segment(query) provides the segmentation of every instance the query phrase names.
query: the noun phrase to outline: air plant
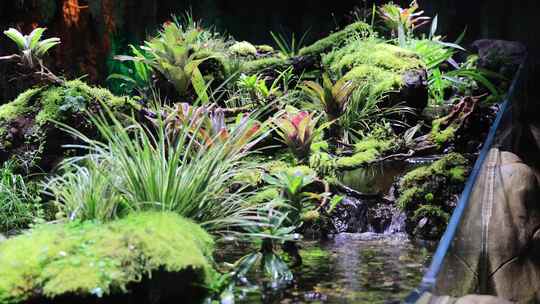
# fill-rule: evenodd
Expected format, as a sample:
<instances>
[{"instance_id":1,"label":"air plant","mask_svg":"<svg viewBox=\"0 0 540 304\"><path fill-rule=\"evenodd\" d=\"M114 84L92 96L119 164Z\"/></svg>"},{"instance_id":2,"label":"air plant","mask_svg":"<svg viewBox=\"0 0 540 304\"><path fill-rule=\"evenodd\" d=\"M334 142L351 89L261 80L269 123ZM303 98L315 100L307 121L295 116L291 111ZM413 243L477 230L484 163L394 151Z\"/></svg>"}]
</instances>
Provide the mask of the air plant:
<instances>
[{"instance_id":1,"label":"air plant","mask_svg":"<svg viewBox=\"0 0 540 304\"><path fill-rule=\"evenodd\" d=\"M15 42L19 50L19 54L15 54L7 56L0 57L0 60L18 60L20 65L33 69L39 69L38 74L45 77L51 81L57 83L62 83L63 81L49 70L43 63L43 57L54 47L60 43L60 39L55 37L42 40L43 35L46 29L38 27L32 31L29 35L24 35L13 27L3 33L14 42Z\"/></svg>"},{"instance_id":2,"label":"air plant","mask_svg":"<svg viewBox=\"0 0 540 304\"><path fill-rule=\"evenodd\" d=\"M282 140L288 147L295 157L302 162L306 161L309 157L312 142L317 135L322 131L323 127L319 128L316 127L319 117L314 117L314 115L304 111L297 114L286 114L279 119L276 124L277 126L277 131Z\"/></svg>"},{"instance_id":3,"label":"air plant","mask_svg":"<svg viewBox=\"0 0 540 304\"><path fill-rule=\"evenodd\" d=\"M416 29L428 23L431 18L424 16L423 17L424 11L419 11L419 6L416 0L413 0L409 6L409 8L404 8L392 3L386 4L379 8L379 13L386 25L394 34L397 32L400 46L404 47L406 44L406 37L412 33Z\"/></svg>"}]
</instances>

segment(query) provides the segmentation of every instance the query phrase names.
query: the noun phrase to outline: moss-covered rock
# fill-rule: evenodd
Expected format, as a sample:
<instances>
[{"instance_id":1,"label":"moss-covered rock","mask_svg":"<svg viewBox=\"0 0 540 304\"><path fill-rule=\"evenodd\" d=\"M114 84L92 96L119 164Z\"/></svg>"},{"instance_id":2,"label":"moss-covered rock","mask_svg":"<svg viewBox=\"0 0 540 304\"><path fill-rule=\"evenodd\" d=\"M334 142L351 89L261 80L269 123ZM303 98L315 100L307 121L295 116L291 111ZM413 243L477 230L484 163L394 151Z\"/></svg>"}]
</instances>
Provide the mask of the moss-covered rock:
<instances>
[{"instance_id":1,"label":"moss-covered rock","mask_svg":"<svg viewBox=\"0 0 540 304\"><path fill-rule=\"evenodd\" d=\"M232 53L238 56L256 56L257 54L257 48L252 44L246 41L241 41L243 42L238 42L232 45L229 49Z\"/></svg>"},{"instance_id":2,"label":"moss-covered rock","mask_svg":"<svg viewBox=\"0 0 540 304\"><path fill-rule=\"evenodd\" d=\"M356 81L362 89L371 96L380 97L384 94L392 93L391 99L392 103L405 102L414 108L423 109L427 104L428 96L426 78L425 65L418 55L412 52L370 37L371 38L357 38L350 40L345 46L335 49L322 57L322 65L336 78L343 76L346 80Z\"/></svg>"},{"instance_id":3,"label":"moss-covered rock","mask_svg":"<svg viewBox=\"0 0 540 304\"><path fill-rule=\"evenodd\" d=\"M304 56L309 56L321 54L329 51L333 48L338 47L344 44L349 37L356 35L367 36L371 31L371 27L367 24L363 22L356 22L349 25L342 30L335 32L324 38L317 41L311 45L303 48L299 50L299 55Z\"/></svg>"},{"instance_id":4,"label":"moss-covered rock","mask_svg":"<svg viewBox=\"0 0 540 304\"><path fill-rule=\"evenodd\" d=\"M132 286L153 273L161 272L190 274L190 280L187 286L178 285L177 289L187 292L196 285L208 283L212 269L209 261L213 248L213 240L205 231L196 224L171 213L143 213L129 216L124 219L106 224L90 223L46 224L33 229L29 232L0 243L0 267L2 274L0 278L0 303L20 303L37 298L54 299L69 296L93 298L125 293Z\"/></svg>"},{"instance_id":5,"label":"moss-covered rock","mask_svg":"<svg viewBox=\"0 0 540 304\"><path fill-rule=\"evenodd\" d=\"M63 155L65 151L61 145L73 143L74 139L61 131L55 122L63 123L91 136L93 128L85 113L93 113L97 112L102 103L107 104L116 111L129 111L133 105L132 101L126 98L115 96L105 89L90 86L79 80L73 80L59 86L47 86L31 89L23 93L15 100L0 107L0 162L16 158L18 162L28 168L47 170L53 167Z\"/></svg>"},{"instance_id":6,"label":"moss-covered rock","mask_svg":"<svg viewBox=\"0 0 540 304\"><path fill-rule=\"evenodd\" d=\"M406 226L407 233L425 239L438 239L444 231L447 223L456 203L455 199L460 193L466 180L470 168L468 159L457 153L451 153L439 160L428 166L420 167L408 173L399 181L396 194L398 207L407 214Z\"/></svg>"},{"instance_id":7,"label":"moss-covered rock","mask_svg":"<svg viewBox=\"0 0 540 304\"><path fill-rule=\"evenodd\" d=\"M375 134L367 136L355 145L355 150L353 156L342 157L337 160L336 164L339 169L350 169L357 168L370 163L390 151L397 149L399 146L398 142L395 137L390 136L386 137Z\"/></svg>"}]
</instances>

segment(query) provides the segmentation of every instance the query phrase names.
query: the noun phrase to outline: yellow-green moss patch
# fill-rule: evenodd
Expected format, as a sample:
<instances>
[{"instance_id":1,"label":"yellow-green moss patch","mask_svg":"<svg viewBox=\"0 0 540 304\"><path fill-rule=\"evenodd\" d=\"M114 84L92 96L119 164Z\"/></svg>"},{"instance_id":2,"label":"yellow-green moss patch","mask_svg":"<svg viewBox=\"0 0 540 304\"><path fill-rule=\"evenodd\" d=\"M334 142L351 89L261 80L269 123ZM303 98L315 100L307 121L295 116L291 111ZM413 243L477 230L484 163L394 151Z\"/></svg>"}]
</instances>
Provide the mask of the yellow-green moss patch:
<instances>
[{"instance_id":1,"label":"yellow-green moss patch","mask_svg":"<svg viewBox=\"0 0 540 304\"><path fill-rule=\"evenodd\" d=\"M299 54L303 56L310 55L314 55L329 51L335 47L339 47L348 38L356 34L360 34L362 36L367 36L371 31L371 27L367 24L363 22L357 22L349 25L342 30L334 33L324 38L317 41L311 45L300 49Z\"/></svg>"},{"instance_id":2,"label":"yellow-green moss patch","mask_svg":"<svg viewBox=\"0 0 540 304\"><path fill-rule=\"evenodd\" d=\"M193 270L198 274L196 284L206 282L212 269L209 262L213 246L213 240L205 231L196 224L173 213L143 213L129 216L124 219L106 224L90 223L48 224L39 226L27 233L0 243L0 268L2 272L0 279L0 303L23 302L34 296L53 298L60 295L69 294L101 296L125 291L127 284L140 281L142 277L160 269L170 272L180 272L184 270Z\"/></svg>"}]
</instances>

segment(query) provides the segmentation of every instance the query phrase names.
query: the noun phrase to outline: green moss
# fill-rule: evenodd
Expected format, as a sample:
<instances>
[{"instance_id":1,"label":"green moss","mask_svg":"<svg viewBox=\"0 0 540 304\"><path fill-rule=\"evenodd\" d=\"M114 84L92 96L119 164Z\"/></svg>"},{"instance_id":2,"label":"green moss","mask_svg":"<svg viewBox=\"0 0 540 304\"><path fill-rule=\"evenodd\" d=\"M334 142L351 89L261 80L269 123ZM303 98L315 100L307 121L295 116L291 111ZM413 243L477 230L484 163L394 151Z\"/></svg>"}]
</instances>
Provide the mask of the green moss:
<instances>
[{"instance_id":1,"label":"green moss","mask_svg":"<svg viewBox=\"0 0 540 304\"><path fill-rule=\"evenodd\" d=\"M24 114L33 110L33 106L30 103L31 99L35 97L43 88L34 88L26 91L22 93L13 101L4 105L0 106L0 123L12 120Z\"/></svg>"},{"instance_id":2,"label":"green moss","mask_svg":"<svg viewBox=\"0 0 540 304\"><path fill-rule=\"evenodd\" d=\"M273 53L275 51L273 47L269 45L257 45L256 48L258 52L263 53Z\"/></svg>"},{"instance_id":3,"label":"green moss","mask_svg":"<svg viewBox=\"0 0 540 304\"><path fill-rule=\"evenodd\" d=\"M333 51L323 57L323 63L328 69L334 73L345 73L357 66L362 65L366 65L380 68L389 71L400 73L413 69L424 68L425 66L420 58L414 53L396 46L382 42L376 39L357 39L352 41L344 47Z\"/></svg>"},{"instance_id":4,"label":"green moss","mask_svg":"<svg viewBox=\"0 0 540 304\"><path fill-rule=\"evenodd\" d=\"M445 223L447 223L450 217L449 213L444 211L441 207L432 205L422 205L415 211L412 220L417 221L423 218L437 218L441 220Z\"/></svg>"},{"instance_id":5,"label":"green moss","mask_svg":"<svg viewBox=\"0 0 540 304\"><path fill-rule=\"evenodd\" d=\"M246 41L241 41L243 42L238 42L231 46L229 49L231 52L239 56L255 56L257 55L257 51L256 47L252 44Z\"/></svg>"},{"instance_id":6,"label":"green moss","mask_svg":"<svg viewBox=\"0 0 540 304\"><path fill-rule=\"evenodd\" d=\"M341 45L346 41L346 39L356 34L359 34L363 36L368 36L371 31L371 27L367 24L363 22L357 22L347 26L342 30L334 33L324 38L319 40L311 45L303 48L299 50L299 55L303 56L312 55L316 55L321 54Z\"/></svg>"},{"instance_id":7,"label":"green moss","mask_svg":"<svg viewBox=\"0 0 540 304\"><path fill-rule=\"evenodd\" d=\"M351 80L359 84L363 88L368 88L368 93L373 96L377 96L383 93L394 91L398 91L403 85L403 78L401 74L374 66L363 64L353 68L343 76L345 80Z\"/></svg>"},{"instance_id":8,"label":"green moss","mask_svg":"<svg viewBox=\"0 0 540 304\"><path fill-rule=\"evenodd\" d=\"M468 160L458 153L451 153L430 165L421 167L411 171L402 178L399 183L399 193L397 201L397 206L406 213L408 219L407 223L412 223L413 227L408 231L414 234L418 233L429 238L437 238L444 230L444 226L448 219L453 207L447 203L453 200L455 196L461 192L469 169ZM425 229L416 229L415 223L423 218L429 218L431 225L436 225L435 230L429 228Z\"/></svg>"},{"instance_id":9,"label":"green moss","mask_svg":"<svg viewBox=\"0 0 540 304\"><path fill-rule=\"evenodd\" d=\"M277 188L270 187L258 192L249 199L249 202L253 204L259 204L264 202L268 202L279 197L280 197L280 193Z\"/></svg>"},{"instance_id":10,"label":"green moss","mask_svg":"<svg viewBox=\"0 0 540 304\"><path fill-rule=\"evenodd\" d=\"M341 169L354 168L360 167L366 164L374 161L383 154L388 151L392 150L396 148L396 141L394 138L390 138L384 139L376 135L372 135L365 138L356 144L355 145L355 152L352 156L346 157L342 157L337 160L337 167Z\"/></svg>"},{"instance_id":11,"label":"green moss","mask_svg":"<svg viewBox=\"0 0 540 304\"><path fill-rule=\"evenodd\" d=\"M448 126L443 130L441 130L441 119L437 119L439 120L434 120L432 124L432 129L430 134L431 138L436 145L440 148L444 146L446 144L454 140L456 131L456 128L452 126Z\"/></svg>"},{"instance_id":12,"label":"green moss","mask_svg":"<svg viewBox=\"0 0 540 304\"><path fill-rule=\"evenodd\" d=\"M258 59L250 61L244 62L241 69L243 73L249 74L253 74L272 67L277 70L282 70L286 69L289 65L287 59L280 58L276 57L268 57L266 58Z\"/></svg>"},{"instance_id":13,"label":"green moss","mask_svg":"<svg viewBox=\"0 0 540 304\"><path fill-rule=\"evenodd\" d=\"M40 226L23 235L8 240L0 244L0 268L2 272L0 279L0 302L22 302L35 295L40 295L50 298L64 294L93 295L104 295L125 291L127 284L140 281L141 277L159 269L171 272L179 272L189 269L197 271L199 281L193 284L205 283L212 269L208 260L214 247L211 237L199 226L177 215L169 213L143 213L132 215L124 219L106 224L88 223L48 224Z\"/></svg>"},{"instance_id":14,"label":"green moss","mask_svg":"<svg viewBox=\"0 0 540 304\"><path fill-rule=\"evenodd\" d=\"M92 87L79 80L67 81L63 86L56 86L50 87L42 92L40 98L41 104L41 108L36 117L36 124L41 125L52 120L62 121L62 114L66 113L81 112L91 104L105 103L112 107L116 107L123 106L126 102L126 98L115 96L106 89L96 87Z\"/></svg>"}]
</instances>

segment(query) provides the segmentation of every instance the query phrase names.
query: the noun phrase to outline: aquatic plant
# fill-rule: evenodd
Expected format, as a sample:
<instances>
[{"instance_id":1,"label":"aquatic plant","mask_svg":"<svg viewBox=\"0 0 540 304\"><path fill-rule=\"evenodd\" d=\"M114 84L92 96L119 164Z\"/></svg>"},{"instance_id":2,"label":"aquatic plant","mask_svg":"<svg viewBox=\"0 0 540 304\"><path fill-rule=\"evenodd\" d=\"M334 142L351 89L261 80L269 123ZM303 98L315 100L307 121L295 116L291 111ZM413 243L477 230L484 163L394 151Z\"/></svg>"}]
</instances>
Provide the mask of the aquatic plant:
<instances>
[{"instance_id":1,"label":"aquatic plant","mask_svg":"<svg viewBox=\"0 0 540 304\"><path fill-rule=\"evenodd\" d=\"M313 113L303 112L295 114L285 114L276 121L277 131L282 140L288 147L291 153L300 161L306 161L309 157L311 146L315 137L324 129L321 127L317 128L319 117L315 117Z\"/></svg>"},{"instance_id":2,"label":"aquatic plant","mask_svg":"<svg viewBox=\"0 0 540 304\"><path fill-rule=\"evenodd\" d=\"M0 169L0 232L10 232L14 230L27 228L32 224L41 221L45 216L44 211L39 194L39 190L35 184L27 183L22 176L13 172L15 167L12 162L5 162Z\"/></svg>"}]
</instances>

